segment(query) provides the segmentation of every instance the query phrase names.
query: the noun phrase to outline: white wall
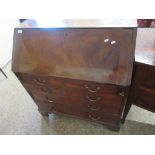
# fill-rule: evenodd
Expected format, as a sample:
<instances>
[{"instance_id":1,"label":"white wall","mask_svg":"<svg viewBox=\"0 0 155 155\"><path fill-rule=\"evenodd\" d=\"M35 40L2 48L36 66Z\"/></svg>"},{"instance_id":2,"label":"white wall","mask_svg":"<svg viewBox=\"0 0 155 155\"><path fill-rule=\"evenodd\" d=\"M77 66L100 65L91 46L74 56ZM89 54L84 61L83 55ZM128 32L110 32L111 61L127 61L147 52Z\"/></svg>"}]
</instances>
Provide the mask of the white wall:
<instances>
[{"instance_id":1,"label":"white wall","mask_svg":"<svg viewBox=\"0 0 155 155\"><path fill-rule=\"evenodd\" d=\"M11 60L12 56L13 35L14 27L17 26L18 22L19 24L18 20L14 19L15 20L0 20L0 67L2 68L5 64Z\"/></svg>"}]
</instances>

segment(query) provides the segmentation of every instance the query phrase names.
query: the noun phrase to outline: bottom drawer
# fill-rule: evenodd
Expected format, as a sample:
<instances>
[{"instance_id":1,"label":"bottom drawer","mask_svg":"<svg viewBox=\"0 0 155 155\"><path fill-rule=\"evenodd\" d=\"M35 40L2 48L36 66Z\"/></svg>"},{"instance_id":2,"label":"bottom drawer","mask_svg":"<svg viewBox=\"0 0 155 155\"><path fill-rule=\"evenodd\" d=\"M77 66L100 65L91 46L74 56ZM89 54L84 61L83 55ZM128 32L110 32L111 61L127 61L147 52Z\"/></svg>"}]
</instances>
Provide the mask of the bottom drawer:
<instances>
[{"instance_id":1,"label":"bottom drawer","mask_svg":"<svg viewBox=\"0 0 155 155\"><path fill-rule=\"evenodd\" d=\"M73 105L61 104L57 104L51 103L51 104L43 102L37 102L38 105L41 110L49 113L53 112L56 113L60 113L77 117L90 120L92 121L99 122L105 124L114 124L118 125L120 121L120 116L118 115L112 115L104 114L104 112L100 111L91 111L86 107L83 105L79 105L75 104Z\"/></svg>"}]
</instances>

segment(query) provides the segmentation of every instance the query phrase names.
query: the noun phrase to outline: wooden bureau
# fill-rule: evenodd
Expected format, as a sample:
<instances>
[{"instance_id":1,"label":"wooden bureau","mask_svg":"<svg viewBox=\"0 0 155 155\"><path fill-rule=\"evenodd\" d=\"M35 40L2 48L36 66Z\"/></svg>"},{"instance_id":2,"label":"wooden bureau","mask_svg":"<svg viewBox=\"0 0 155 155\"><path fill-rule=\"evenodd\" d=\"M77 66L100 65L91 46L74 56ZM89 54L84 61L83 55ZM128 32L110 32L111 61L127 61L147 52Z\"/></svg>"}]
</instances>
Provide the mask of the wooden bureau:
<instances>
[{"instance_id":1,"label":"wooden bureau","mask_svg":"<svg viewBox=\"0 0 155 155\"><path fill-rule=\"evenodd\" d=\"M106 20L63 20L59 21L59 25L47 25L41 26L39 21L31 20L27 20L17 28L15 28L14 35L14 40L12 64L12 69L25 88L37 104L40 112L44 115L48 115L50 113L60 113L89 120L107 125L110 129L119 130L122 115L128 93L128 89L131 83L132 71L134 59L134 54L136 34L136 21L132 20L118 20L114 21Z\"/></svg>"}]
</instances>

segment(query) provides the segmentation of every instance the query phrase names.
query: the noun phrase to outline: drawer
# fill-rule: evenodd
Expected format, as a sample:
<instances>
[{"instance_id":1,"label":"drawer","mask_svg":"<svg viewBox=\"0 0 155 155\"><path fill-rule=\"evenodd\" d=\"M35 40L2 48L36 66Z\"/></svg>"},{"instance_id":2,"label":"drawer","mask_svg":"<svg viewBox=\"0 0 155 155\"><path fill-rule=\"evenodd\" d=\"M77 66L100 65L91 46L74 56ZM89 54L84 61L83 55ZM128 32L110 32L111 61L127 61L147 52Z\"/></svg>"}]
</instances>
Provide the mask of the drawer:
<instances>
[{"instance_id":1,"label":"drawer","mask_svg":"<svg viewBox=\"0 0 155 155\"><path fill-rule=\"evenodd\" d=\"M122 106L122 101L123 97L117 96L119 95L105 94L105 93L99 96L99 95L90 94L88 95L82 94L82 92L80 96L77 96L71 93L70 94L66 93L66 91L60 89L52 90L48 89L48 92L46 91L47 89L44 87L38 87L28 84L24 84L24 86L27 90L33 97L35 101L37 101L49 103L55 103L59 104L72 105L76 104L79 105L83 105L89 109L95 110L96 109L102 110L106 113L119 114Z\"/></svg>"},{"instance_id":2,"label":"drawer","mask_svg":"<svg viewBox=\"0 0 155 155\"><path fill-rule=\"evenodd\" d=\"M139 90L139 93L135 101L135 103L136 105L149 110L153 112L155 112L155 91L151 91L150 89L142 88Z\"/></svg>"},{"instance_id":3,"label":"drawer","mask_svg":"<svg viewBox=\"0 0 155 155\"><path fill-rule=\"evenodd\" d=\"M118 115L109 115L105 113L102 111L98 112L90 111L83 105L71 104L73 105L56 104L53 103L51 104L43 102L38 102L37 104L44 110L46 110L44 111L51 113L49 112L60 113L65 114L78 117L81 118L87 119L92 121L104 123L111 124L119 124L120 118L120 116Z\"/></svg>"},{"instance_id":4,"label":"drawer","mask_svg":"<svg viewBox=\"0 0 155 155\"><path fill-rule=\"evenodd\" d=\"M114 85L106 84L101 84L99 83L80 80L76 80L63 78L52 77L40 76L31 75L31 74L18 73L17 75L26 89L27 91L31 93L35 101L54 103L65 104L69 105L74 104L84 105L89 108L96 109L100 109L109 114L119 114L121 111L123 105L122 104L123 96L119 95L120 90L118 89L119 87Z\"/></svg>"},{"instance_id":5,"label":"drawer","mask_svg":"<svg viewBox=\"0 0 155 155\"><path fill-rule=\"evenodd\" d=\"M22 73L16 73L16 74L20 81L24 84L30 84L36 86L40 89L40 87L46 87L47 91L50 90L51 92L52 88L54 90L65 91L66 94L71 94L75 96L80 96L82 93L82 96L92 94L90 95L96 94L101 95L105 94L114 95L119 97L120 88L124 91L124 87L119 87L115 85L105 84L98 83L96 82L92 82L88 81L71 79L54 77L42 76L28 74Z\"/></svg>"},{"instance_id":6,"label":"drawer","mask_svg":"<svg viewBox=\"0 0 155 155\"><path fill-rule=\"evenodd\" d=\"M68 79L68 83L64 84L64 86L60 87L55 86L48 84L50 85L35 85L30 83L22 82L23 86L28 90L35 92L42 93L50 95L59 96L69 95L81 97L89 95L94 96L99 95L103 95L105 93L111 94L116 93L117 89L115 87L115 90L109 87L109 88L106 86L102 88L102 90L101 91L101 86L95 86L100 89L99 91L95 91L95 89L88 90L86 90L91 88L86 88L81 85L79 85L78 84L74 82L75 83L71 85ZM88 86L87 84L86 86ZM81 86L81 89L80 87ZM106 88L108 89L105 89Z\"/></svg>"}]
</instances>

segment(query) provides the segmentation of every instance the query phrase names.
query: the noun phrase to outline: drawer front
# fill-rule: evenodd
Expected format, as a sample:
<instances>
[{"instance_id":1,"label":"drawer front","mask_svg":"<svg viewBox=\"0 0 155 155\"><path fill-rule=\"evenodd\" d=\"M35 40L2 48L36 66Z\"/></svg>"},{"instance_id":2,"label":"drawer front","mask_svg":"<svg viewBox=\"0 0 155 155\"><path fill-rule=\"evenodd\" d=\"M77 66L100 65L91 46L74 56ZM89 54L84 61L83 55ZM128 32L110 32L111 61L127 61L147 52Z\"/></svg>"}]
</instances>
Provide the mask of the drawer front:
<instances>
[{"instance_id":1,"label":"drawer front","mask_svg":"<svg viewBox=\"0 0 155 155\"><path fill-rule=\"evenodd\" d=\"M91 81L96 81L100 83L106 83L127 86L125 85L130 85L132 72L132 66L134 59L134 42L133 29L113 28L98 29L90 28L78 29L80 28L73 29L64 29L23 29L22 34L18 34L18 30L15 30L15 41L13 59L13 72L21 72L33 74L53 76Z\"/></svg>"},{"instance_id":2,"label":"drawer front","mask_svg":"<svg viewBox=\"0 0 155 155\"><path fill-rule=\"evenodd\" d=\"M45 102L48 103L52 103L68 105L76 104L79 105L84 105L86 107L95 111L99 111L101 110L105 112L103 113L114 114L119 114L122 106L122 100L115 100L115 98L112 98L102 97L100 101L92 102L88 100L84 95L83 99L82 97L74 96L72 96L72 94L64 96L56 95L58 96L44 94L42 93L35 92L32 90L28 90L32 95L35 101Z\"/></svg>"},{"instance_id":3,"label":"drawer front","mask_svg":"<svg viewBox=\"0 0 155 155\"><path fill-rule=\"evenodd\" d=\"M54 90L65 91L66 94L72 94L76 96L85 95L85 96L90 94L91 95L95 94L100 95L108 94L114 96L118 98L121 98L122 94L124 94L125 90L125 87L119 87L115 85L106 84L102 84L100 83L87 81L81 80L70 79L54 77L46 76L38 76L30 74L20 73L16 73L17 76L20 81L24 84L30 84L39 87L44 87L50 91Z\"/></svg>"},{"instance_id":4,"label":"drawer front","mask_svg":"<svg viewBox=\"0 0 155 155\"><path fill-rule=\"evenodd\" d=\"M92 121L104 123L111 124L119 124L120 118L120 116L118 115L112 115L104 114L104 112L102 111L91 111L83 105L71 104L73 105L56 104L53 103L51 104L43 102L37 102L37 103L39 106L40 107L45 111L51 113L49 112L60 113L65 114L77 117L90 120Z\"/></svg>"},{"instance_id":5,"label":"drawer front","mask_svg":"<svg viewBox=\"0 0 155 155\"><path fill-rule=\"evenodd\" d=\"M70 105L74 104L83 105L89 109L100 111L104 111L104 113L111 114L119 114L121 113L121 109L123 105L122 101L124 97L120 95L119 96L118 87L116 86L99 84L87 82L85 86L84 81L63 79L63 80L60 78L56 79L51 77L47 77L40 79L42 80L47 79L46 82L47 82L48 79L48 83L45 83L43 85L39 85L34 81L30 80L34 77L30 75L23 78L24 79L22 83L27 90L27 91L31 93L35 101L45 102L49 103L53 103ZM61 81L65 81L64 83ZM29 81L28 79L29 76ZM57 81L56 83L54 82Z\"/></svg>"}]
</instances>

